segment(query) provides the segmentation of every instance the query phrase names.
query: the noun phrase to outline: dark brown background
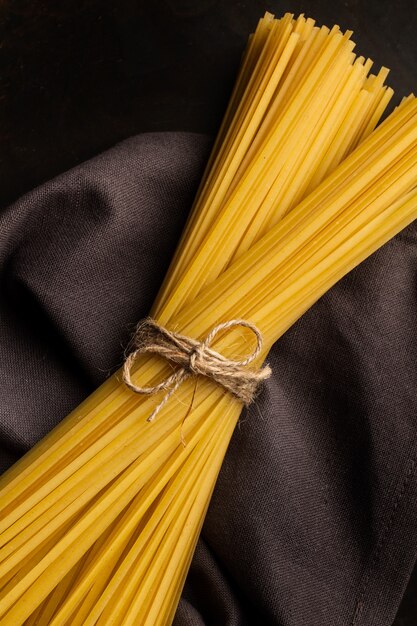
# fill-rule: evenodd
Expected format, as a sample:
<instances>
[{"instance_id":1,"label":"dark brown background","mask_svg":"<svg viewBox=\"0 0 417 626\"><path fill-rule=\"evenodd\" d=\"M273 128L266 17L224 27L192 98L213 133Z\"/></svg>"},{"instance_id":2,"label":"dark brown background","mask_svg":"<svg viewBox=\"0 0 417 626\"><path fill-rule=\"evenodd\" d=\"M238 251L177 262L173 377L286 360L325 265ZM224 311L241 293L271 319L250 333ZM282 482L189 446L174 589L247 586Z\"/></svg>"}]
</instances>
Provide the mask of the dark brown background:
<instances>
[{"instance_id":1,"label":"dark brown background","mask_svg":"<svg viewBox=\"0 0 417 626\"><path fill-rule=\"evenodd\" d=\"M259 16L267 9L279 15L285 11L304 12L327 24L338 23L343 27L353 28L360 53L371 56L378 66L384 63L392 69L391 84L396 90L398 98L416 88L417 44L416 40L417 20L413 2L364 1L352 0L289 2L242 2L207 0L166 0L155 2L120 0L116 2L85 0L68 2L1 2L0 108L1 124L0 169L0 205L4 206L29 189L127 137L148 130L189 130L213 134L218 126L247 34L253 29ZM397 619L396 625L410 626L417 623L417 582L412 582Z\"/></svg>"},{"instance_id":2,"label":"dark brown background","mask_svg":"<svg viewBox=\"0 0 417 626\"><path fill-rule=\"evenodd\" d=\"M417 46L415 37L417 21L413 1L359 0L306 0L302 2L241 2L230 0L160 0L156 2L121 0L117 2L86 0L55 2L4 1L0 2L1 80L1 130L0 167L2 204L41 182L129 136L147 130L189 130L214 133L218 125L247 34L253 29L259 16L267 9L279 14L285 11L304 12L323 23L336 23L353 30L361 54L370 55L378 66L384 63L392 68L391 83L399 95L407 93L416 87Z\"/></svg>"}]
</instances>

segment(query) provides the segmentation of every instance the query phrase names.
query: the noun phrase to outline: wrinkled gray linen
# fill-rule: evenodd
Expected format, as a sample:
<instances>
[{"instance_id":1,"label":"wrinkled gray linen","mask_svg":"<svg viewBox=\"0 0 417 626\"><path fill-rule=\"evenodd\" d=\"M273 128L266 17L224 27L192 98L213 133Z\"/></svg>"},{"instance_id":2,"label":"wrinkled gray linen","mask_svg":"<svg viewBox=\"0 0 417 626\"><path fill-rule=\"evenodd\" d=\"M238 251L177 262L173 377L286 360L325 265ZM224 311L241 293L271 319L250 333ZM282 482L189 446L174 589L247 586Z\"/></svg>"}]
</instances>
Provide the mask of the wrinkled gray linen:
<instances>
[{"instance_id":1,"label":"wrinkled gray linen","mask_svg":"<svg viewBox=\"0 0 417 626\"><path fill-rule=\"evenodd\" d=\"M391 626L417 555L417 228L413 224L334 287L274 347L268 359L274 373L255 405L243 415L226 457L176 617L175 626L241 626L245 624L291 626ZM189 209L209 150L207 138L185 133L145 134L128 140L29 193L0 215L1 318L0 335L0 451L3 470L55 425L122 362L124 347L135 323L148 313L171 257Z\"/></svg>"}]
</instances>

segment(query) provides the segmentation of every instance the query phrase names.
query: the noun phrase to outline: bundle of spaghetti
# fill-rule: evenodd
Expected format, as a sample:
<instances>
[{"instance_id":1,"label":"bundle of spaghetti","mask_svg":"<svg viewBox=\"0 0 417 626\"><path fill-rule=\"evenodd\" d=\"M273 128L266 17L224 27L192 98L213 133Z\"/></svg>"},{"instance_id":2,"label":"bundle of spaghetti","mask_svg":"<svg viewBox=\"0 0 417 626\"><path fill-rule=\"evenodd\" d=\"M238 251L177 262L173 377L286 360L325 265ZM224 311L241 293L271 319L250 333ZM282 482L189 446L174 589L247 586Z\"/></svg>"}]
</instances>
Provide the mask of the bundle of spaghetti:
<instances>
[{"instance_id":1,"label":"bundle of spaghetti","mask_svg":"<svg viewBox=\"0 0 417 626\"><path fill-rule=\"evenodd\" d=\"M209 162L210 172L204 178L190 219L159 297L156 306L171 293L185 269L197 254L207 258L206 247L222 245L222 251L203 278L207 284L239 253L246 249L271 226L300 201L309 187L315 186L373 129L392 97L392 89L382 86L388 72L384 67L377 76L367 76L372 63L354 55L350 31L342 35L337 26L332 29L314 27L314 22L301 17L294 22L291 33L288 23L292 17L287 15L281 20L268 21L269 33L239 106L234 105L235 117L222 141L221 148L215 149L215 160ZM255 215L258 222L252 225ZM277 63L276 54L281 53Z\"/></svg>"},{"instance_id":2,"label":"bundle of spaghetti","mask_svg":"<svg viewBox=\"0 0 417 626\"><path fill-rule=\"evenodd\" d=\"M187 227L152 313L159 324L201 340L220 322L237 318L250 320L260 329L265 343L255 365L260 366L272 345L328 288L417 216L417 101L411 95L374 131L393 92L382 85L387 71L368 77L371 63L353 56L349 33L315 27L313 20L287 15L277 21L267 13L250 40L230 104ZM123 383L118 371L0 480L0 624L170 624L222 461L243 404L208 378L186 379L152 424L147 421L161 398L133 394ZM164 360L148 353L137 359L132 374L133 383L143 386L161 382L172 370ZM242 355L254 345L250 330L241 327L218 335L213 345L222 355Z\"/></svg>"}]
</instances>

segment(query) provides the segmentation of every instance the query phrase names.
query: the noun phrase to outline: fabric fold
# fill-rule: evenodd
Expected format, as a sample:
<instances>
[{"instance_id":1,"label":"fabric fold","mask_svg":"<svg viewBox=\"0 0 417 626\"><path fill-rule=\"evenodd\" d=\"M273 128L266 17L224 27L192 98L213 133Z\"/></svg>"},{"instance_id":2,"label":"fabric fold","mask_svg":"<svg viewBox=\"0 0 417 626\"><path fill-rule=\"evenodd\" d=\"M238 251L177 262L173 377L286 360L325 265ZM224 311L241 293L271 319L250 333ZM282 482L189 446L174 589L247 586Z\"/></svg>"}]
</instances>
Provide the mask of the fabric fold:
<instances>
[{"instance_id":1,"label":"fabric fold","mask_svg":"<svg viewBox=\"0 0 417 626\"><path fill-rule=\"evenodd\" d=\"M417 556L417 339L417 224L413 224L330 290L274 347L268 360L274 373L254 406L243 414L222 468L174 626L270 624L281 626L391 626ZM0 373L0 461L3 470L39 439L123 362L123 349L137 321L146 316L166 270L192 202L210 146L207 137L185 133L162 133L137 136L86 162L22 197L0 215Z\"/></svg>"}]
</instances>

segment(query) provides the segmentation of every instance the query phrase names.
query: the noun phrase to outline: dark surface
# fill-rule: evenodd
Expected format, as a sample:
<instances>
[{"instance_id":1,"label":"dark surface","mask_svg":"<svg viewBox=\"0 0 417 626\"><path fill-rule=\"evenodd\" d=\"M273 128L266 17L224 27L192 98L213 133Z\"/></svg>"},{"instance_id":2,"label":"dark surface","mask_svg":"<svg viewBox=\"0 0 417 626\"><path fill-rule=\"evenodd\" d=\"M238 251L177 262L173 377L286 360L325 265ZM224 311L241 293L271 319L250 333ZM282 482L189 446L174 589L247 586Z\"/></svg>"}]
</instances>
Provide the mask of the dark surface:
<instances>
[{"instance_id":1,"label":"dark surface","mask_svg":"<svg viewBox=\"0 0 417 626\"><path fill-rule=\"evenodd\" d=\"M392 68L391 84L401 96L416 87L415 68L417 64L417 15L413 1L398 2L353 0L289 2L237 2L214 0L163 0L156 2L121 0L117 2L83 0L58 3L44 0L39 2L2 2L0 6L1 42L1 111L2 115L0 156L1 204L13 200L23 192L125 138L146 130L185 130L214 133L219 123L246 38L266 8L279 15L285 11L304 12L327 24L338 23L344 28L353 29L361 54L370 55L378 66L384 64Z\"/></svg>"},{"instance_id":2,"label":"dark surface","mask_svg":"<svg viewBox=\"0 0 417 626\"><path fill-rule=\"evenodd\" d=\"M344 2L239 2L204 0L167 0L159 2L97 2L87 0L67 2L2 2L0 6L1 68L0 111L1 119L0 178L1 182L0 205L4 206L24 192L126 137L148 130L189 130L213 134L218 126L247 34L253 29L259 16L267 9L279 14L285 11L304 12L327 24L338 22L343 28L353 28L360 53L372 56L378 66L384 63L393 69L389 83L396 89L397 98L416 88L417 45L416 36L417 18L413 2L363 2L348 0ZM410 626L417 622L417 583L413 584L398 618L398 624Z\"/></svg>"}]
</instances>

